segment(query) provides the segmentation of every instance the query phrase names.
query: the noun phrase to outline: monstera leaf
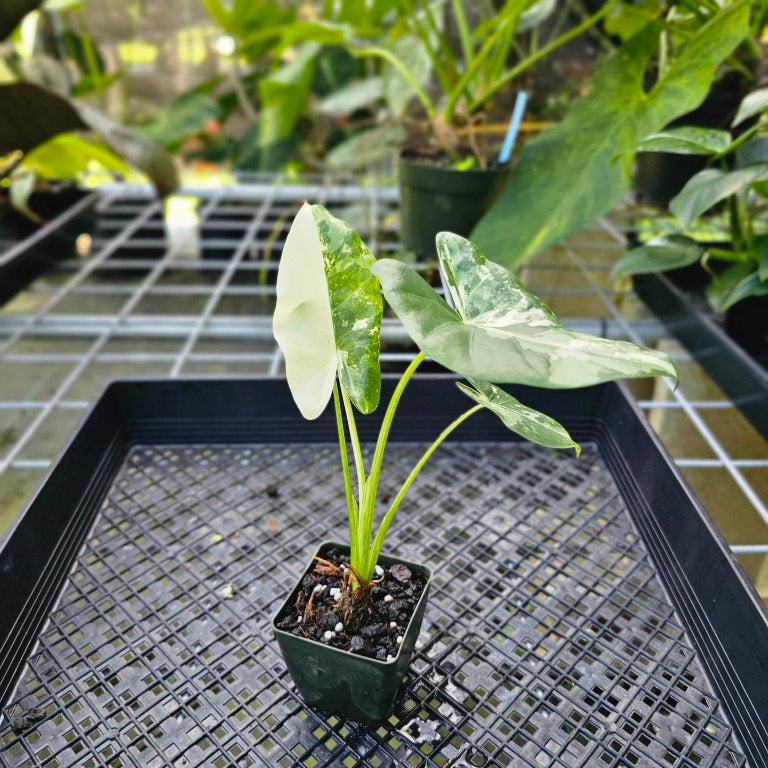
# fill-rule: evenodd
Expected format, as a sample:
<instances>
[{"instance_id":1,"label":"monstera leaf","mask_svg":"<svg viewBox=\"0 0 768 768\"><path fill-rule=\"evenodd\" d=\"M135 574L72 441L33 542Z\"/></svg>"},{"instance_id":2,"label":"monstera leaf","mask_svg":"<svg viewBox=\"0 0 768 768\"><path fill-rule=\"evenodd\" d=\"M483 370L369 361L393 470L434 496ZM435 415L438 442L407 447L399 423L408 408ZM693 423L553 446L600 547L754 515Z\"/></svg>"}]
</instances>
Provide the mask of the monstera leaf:
<instances>
[{"instance_id":1,"label":"monstera leaf","mask_svg":"<svg viewBox=\"0 0 768 768\"><path fill-rule=\"evenodd\" d=\"M522 404L518 400L491 383L470 380L471 387L457 383L459 389L481 405L494 413L508 429L537 444L553 448L574 448L579 453L581 448L571 437L565 428L554 419Z\"/></svg>"},{"instance_id":2,"label":"monstera leaf","mask_svg":"<svg viewBox=\"0 0 768 768\"><path fill-rule=\"evenodd\" d=\"M647 76L649 61L657 49L664 21L648 24L613 53L596 72L590 92L575 104L564 121L527 142L503 192L470 236L491 258L512 269L548 245L594 221L621 200L629 185L633 153L641 141L700 104L706 96L718 65L748 33L750 4L744 0L729 2L691 33L667 63L662 76L648 89Z\"/></svg>"},{"instance_id":3,"label":"monstera leaf","mask_svg":"<svg viewBox=\"0 0 768 768\"><path fill-rule=\"evenodd\" d=\"M378 284L370 269L376 260L356 232L321 206L304 204L296 217L288 234L280 263L276 286L277 300L273 321L274 334L284 354L288 384L299 409L305 418L314 419L321 414L331 396L337 372L344 389L355 406L364 414L373 411L378 404L380 389L379 349L382 300Z\"/></svg>"},{"instance_id":4,"label":"monstera leaf","mask_svg":"<svg viewBox=\"0 0 768 768\"><path fill-rule=\"evenodd\" d=\"M487 260L471 242L455 234L443 232L437 235L438 254L455 306L454 310L414 271L402 263L390 259L379 260L372 269L380 281L385 297L421 350L447 368L470 378L497 383L517 383L548 388L568 388L590 385L616 379L664 375L676 377L675 368L668 356L627 342L608 340L566 330L547 306L532 294L506 269Z\"/></svg>"}]
</instances>

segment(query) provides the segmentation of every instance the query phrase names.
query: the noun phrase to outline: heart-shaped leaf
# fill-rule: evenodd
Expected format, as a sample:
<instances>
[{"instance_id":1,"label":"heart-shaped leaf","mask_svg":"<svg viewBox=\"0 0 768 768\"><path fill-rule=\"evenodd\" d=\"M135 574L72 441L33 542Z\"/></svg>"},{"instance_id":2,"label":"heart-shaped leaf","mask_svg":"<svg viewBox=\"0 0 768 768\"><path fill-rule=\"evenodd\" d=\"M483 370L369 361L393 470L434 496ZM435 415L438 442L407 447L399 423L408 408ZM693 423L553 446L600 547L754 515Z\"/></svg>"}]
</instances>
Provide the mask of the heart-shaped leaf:
<instances>
[{"instance_id":1,"label":"heart-shaped leaf","mask_svg":"<svg viewBox=\"0 0 768 768\"><path fill-rule=\"evenodd\" d=\"M674 234L653 238L643 245L630 250L618 260L611 271L611 277L617 277L623 275L649 273L668 270L693 264L701 258L705 251L703 246L691 238L681 234Z\"/></svg>"},{"instance_id":2,"label":"heart-shaped leaf","mask_svg":"<svg viewBox=\"0 0 768 768\"><path fill-rule=\"evenodd\" d=\"M274 334L284 354L289 388L303 416L311 420L321 414L331 396L337 372L342 386L356 407L365 414L377 408L380 391L379 347L382 300L378 284L371 271L375 259L356 232L321 206L304 204L297 215L287 236L278 272L276 288L277 301L273 319Z\"/></svg>"},{"instance_id":3,"label":"heart-shaped leaf","mask_svg":"<svg viewBox=\"0 0 768 768\"><path fill-rule=\"evenodd\" d=\"M537 444L553 448L573 448L579 453L581 448L571 437L567 431L560 423L548 416L525 405L493 384L471 380L472 388L457 382L459 389L479 404L490 410L497 415L508 429Z\"/></svg>"},{"instance_id":4,"label":"heart-shaped leaf","mask_svg":"<svg viewBox=\"0 0 768 768\"><path fill-rule=\"evenodd\" d=\"M756 182L768 180L768 163L760 163L730 172L712 168L703 170L692 177L678 194L670 203L670 209L681 221L687 229L695 219L717 203Z\"/></svg>"},{"instance_id":5,"label":"heart-shaped leaf","mask_svg":"<svg viewBox=\"0 0 768 768\"><path fill-rule=\"evenodd\" d=\"M471 378L496 383L518 383L548 388L567 388L585 386L616 379L662 375L676 376L675 368L667 355L626 342L609 340L570 331L564 328L549 308L529 291L506 269L487 260L471 242L455 234L443 232L437 235L438 253L456 309L451 309L419 275L402 263L390 259L378 260L373 270L380 281L384 295L419 348L448 369Z\"/></svg>"},{"instance_id":6,"label":"heart-shaped leaf","mask_svg":"<svg viewBox=\"0 0 768 768\"><path fill-rule=\"evenodd\" d=\"M725 151L730 145L732 141L731 135L728 131L710 128L681 126L667 129L647 136L638 146L636 150L644 152L666 152L680 154L707 155Z\"/></svg>"}]
</instances>

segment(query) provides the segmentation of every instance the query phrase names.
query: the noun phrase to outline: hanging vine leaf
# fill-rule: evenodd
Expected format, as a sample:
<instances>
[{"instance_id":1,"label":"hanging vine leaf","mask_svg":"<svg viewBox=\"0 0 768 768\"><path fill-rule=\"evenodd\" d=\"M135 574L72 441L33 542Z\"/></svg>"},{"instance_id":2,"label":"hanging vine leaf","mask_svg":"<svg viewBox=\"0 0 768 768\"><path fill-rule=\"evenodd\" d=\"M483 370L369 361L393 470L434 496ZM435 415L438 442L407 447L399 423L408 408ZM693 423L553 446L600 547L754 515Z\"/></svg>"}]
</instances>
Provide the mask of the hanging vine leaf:
<instances>
[{"instance_id":1,"label":"hanging vine leaf","mask_svg":"<svg viewBox=\"0 0 768 768\"><path fill-rule=\"evenodd\" d=\"M373 270L380 281L384 295L419 348L444 366L469 378L498 383L517 383L548 388L567 388L591 385L616 379L666 375L676 378L675 367L667 355L622 341L607 340L565 329L551 310L528 290L506 269L487 260L471 242L455 234L443 232L437 235L438 254L456 309L452 309L417 273L403 263L388 259L379 260Z\"/></svg>"}]
</instances>

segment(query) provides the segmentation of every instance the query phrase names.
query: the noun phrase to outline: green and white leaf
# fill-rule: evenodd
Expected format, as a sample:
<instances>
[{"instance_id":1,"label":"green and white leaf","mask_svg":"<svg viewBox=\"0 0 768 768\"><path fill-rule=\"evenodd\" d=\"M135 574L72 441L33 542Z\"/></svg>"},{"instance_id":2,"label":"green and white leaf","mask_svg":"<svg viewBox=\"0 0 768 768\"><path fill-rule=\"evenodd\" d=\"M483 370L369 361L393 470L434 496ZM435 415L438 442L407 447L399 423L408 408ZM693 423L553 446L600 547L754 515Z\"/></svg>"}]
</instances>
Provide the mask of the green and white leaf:
<instances>
[{"instance_id":1,"label":"green and white leaf","mask_svg":"<svg viewBox=\"0 0 768 768\"><path fill-rule=\"evenodd\" d=\"M537 444L552 448L574 448L578 454L581 449L561 424L547 415L528 407L501 389L490 383L470 380L472 388L457 382L458 388L479 404L492 411L512 431Z\"/></svg>"},{"instance_id":2,"label":"green and white leaf","mask_svg":"<svg viewBox=\"0 0 768 768\"><path fill-rule=\"evenodd\" d=\"M679 193L670 203L670 209L681 221L687 229L695 219L719 202L757 182L768 180L768 163L760 163L730 172L712 168L703 170L690 179Z\"/></svg>"},{"instance_id":3,"label":"green and white leaf","mask_svg":"<svg viewBox=\"0 0 768 768\"><path fill-rule=\"evenodd\" d=\"M595 73L589 93L574 103L564 121L527 142L503 192L469 236L492 258L510 269L518 266L546 246L594 221L622 199L631 181L632 155L640 141L700 104L708 92L718 64L730 54L748 32L750 3L738 0L716 10L705 23L697 22L686 39L675 51L663 73L649 89L647 85L648 64L658 49L659 36L666 25L660 20L648 24L606 59Z\"/></svg>"},{"instance_id":4,"label":"green and white leaf","mask_svg":"<svg viewBox=\"0 0 768 768\"><path fill-rule=\"evenodd\" d=\"M375 259L356 232L321 206L304 204L297 215L287 236L278 272L276 289L277 300L273 321L274 334L284 354L289 388L303 416L312 420L321 414L331 396L336 375L355 406L365 414L377 407L380 391L379 349L382 302L378 284L371 271Z\"/></svg>"},{"instance_id":5,"label":"green and white leaf","mask_svg":"<svg viewBox=\"0 0 768 768\"><path fill-rule=\"evenodd\" d=\"M732 123L734 127L748 119L763 112L768 109L768 87L764 87L754 91L746 96L742 101L735 117Z\"/></svg>"},{"instance_id":6,"label":"green and white leaf","mask_svg":"<svg viewBox=\"0 0 768 768\"><path fill-rule=\"evenodd\" d=\"M637 151L648 152L666 152L679 154L700 155L708 155L722 152L728 149L732 141L731 133L724 130L709 128L683 126L675 128L669 128L646 137L637 147Z\"/></svg>"},{"instance_id":7,"label":"green and white leaf","mask_svg":"<svg viewBox=\"0 0 768 768\"><path fill-rule=\"evenodd\" d=\"M692 238L679 234L673 234L653 238L643 245L629 251L617 261L611 271L611 277L627 275L658 272L685 266L697 262L705 252L705 248Z\"/></svg>"},{"instance_id":8,"label":"green and white leaf","mask_svg":"<svg viewBox=\"0 0 768 768\"><path fill-rule=\"evenodd\" d=\"M379 260L373 270L380 281L384 295L412 338L422 351L447 368L470 378L497 383L517 383L548 388L568 388L591 385L620 378L666 375L676 378L676 369L667 355L626 342L607 340L565 329L547 306L527 290L511 272L485 258L471 242L451 233L442 232L437 237L438 254L456 309L452 309L419 275L402 263L390 259Z\"/></svg>"}]
</instances>

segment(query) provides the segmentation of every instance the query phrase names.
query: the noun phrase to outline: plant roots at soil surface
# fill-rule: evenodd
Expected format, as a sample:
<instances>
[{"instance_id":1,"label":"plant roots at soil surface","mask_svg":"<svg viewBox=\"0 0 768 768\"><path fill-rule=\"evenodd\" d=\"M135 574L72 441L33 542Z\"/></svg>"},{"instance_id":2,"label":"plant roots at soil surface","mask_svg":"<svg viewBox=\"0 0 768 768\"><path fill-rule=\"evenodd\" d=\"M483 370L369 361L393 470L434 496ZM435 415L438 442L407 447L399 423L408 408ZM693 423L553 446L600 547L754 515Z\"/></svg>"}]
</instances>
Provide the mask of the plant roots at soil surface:
<instances>
[{"instance_id":1,"label":"plant roots at soil surface","mask_svg":"<svg viewBox=\"0 0 768 768\"><path fill-rule=\"evenodd\" d=\"M405 564L377 567L376 577L366 589L352 587L354 577L347 558L338 549L331 549L321 558L316 558L312 570L303 577L295 602L288 607L276 622L278 628L296 635L312 639L330 646L383 661L390 661L396 656L412 614L426 583L424 576L410 570Z\"/></svg>"}]
</instances>

